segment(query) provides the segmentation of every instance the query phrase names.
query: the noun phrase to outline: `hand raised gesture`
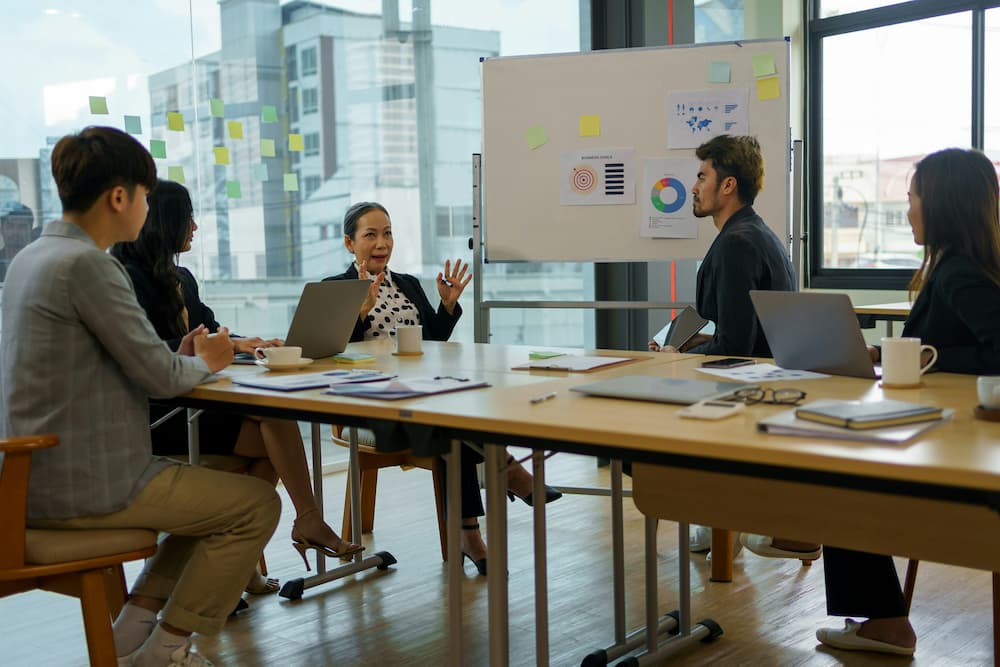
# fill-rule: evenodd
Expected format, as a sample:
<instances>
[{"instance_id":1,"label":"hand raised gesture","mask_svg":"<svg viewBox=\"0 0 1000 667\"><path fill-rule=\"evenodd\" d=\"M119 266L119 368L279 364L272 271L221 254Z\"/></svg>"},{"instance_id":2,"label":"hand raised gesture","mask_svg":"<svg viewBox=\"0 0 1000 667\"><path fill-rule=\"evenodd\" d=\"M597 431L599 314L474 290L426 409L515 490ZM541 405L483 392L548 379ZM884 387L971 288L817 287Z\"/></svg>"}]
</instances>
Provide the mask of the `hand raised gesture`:
<instances>
[{"instance_id":1,"label":"hand raised gesture","mask_svg":"<svg viewBox=\"0 0 1000 667\"><path fill-rule=\"evenodd\" d=\"M373 280L365 299L360 308L360 316L362 320L367 317L368 314L372 309L377 301L378 292L381 284L385 278L385 274L383 270ZM359 279L370 279L371 277L367 270L367 260L362 260L359 264Z\"/></svg>"},{"instance_id":2,"label":"hand raised gesture","mask_svg":"<svg viewBox=\"0 0 1000 667\"><path fill-rule=\"evenodd\" d=\"M456 259L453 268L450 260L446 260L443 274L439 272L437 276L437 285L442 304L449 313L453 313L454 307L463 291L473 277L467 263L463 264L460 259Z\"/></svg>"}]
</instances>

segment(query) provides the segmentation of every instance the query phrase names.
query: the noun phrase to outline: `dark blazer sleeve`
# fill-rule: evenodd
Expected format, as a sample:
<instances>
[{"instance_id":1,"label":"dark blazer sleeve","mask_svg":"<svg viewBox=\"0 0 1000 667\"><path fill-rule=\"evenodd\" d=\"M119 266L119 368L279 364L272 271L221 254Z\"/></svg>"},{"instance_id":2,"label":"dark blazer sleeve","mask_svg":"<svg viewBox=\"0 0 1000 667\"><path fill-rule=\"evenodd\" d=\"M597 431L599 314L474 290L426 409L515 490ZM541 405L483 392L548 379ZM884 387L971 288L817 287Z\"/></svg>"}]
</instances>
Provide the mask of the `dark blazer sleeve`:
<instances>
[{"instance_id":1,"label":"dark blazer sleeve","mask_svg":"<svg viewBox=\"0 0 1000 667\"><path fill-rule=\"evenodd\" d=\"M201 301L197 281L188 269L179 267L182 292L184 297L185 305L188 311L189 331L194 329L200 324L204 324L210 332L215 332L221 325L215 318L213 310Z\"/></svg>"},{"instance_id":2,"label":"dark blazer sleeve","mask_svg":"<svg viewBox=\"0 0 1000 667\"><path fill-rule=\"evenodd\" d=\"M368 322L361 319L360 314L355 323L350 340L350 342L359 342L364 340L364 333L371 326ZM346 271L340 274L324 278L323 281L342 280L359 280L359 275L353 263L353 261Z\"/></svg>"},{"instance_id":3,"label":"dark blazer sleeve","mask_svg":"<svg viewBox=\"0 0 1000 667\"><path fill-rule=\"evenodd\" d=\"M405 296L413 303L419 312L425 340L442 341L447 341L461 316L462 312L460 304L456 303L453 313L449 314L441 303L436 310L432 306L418 279L412 275L393 273L398 286Z\"/></svg>"}]
</instances>

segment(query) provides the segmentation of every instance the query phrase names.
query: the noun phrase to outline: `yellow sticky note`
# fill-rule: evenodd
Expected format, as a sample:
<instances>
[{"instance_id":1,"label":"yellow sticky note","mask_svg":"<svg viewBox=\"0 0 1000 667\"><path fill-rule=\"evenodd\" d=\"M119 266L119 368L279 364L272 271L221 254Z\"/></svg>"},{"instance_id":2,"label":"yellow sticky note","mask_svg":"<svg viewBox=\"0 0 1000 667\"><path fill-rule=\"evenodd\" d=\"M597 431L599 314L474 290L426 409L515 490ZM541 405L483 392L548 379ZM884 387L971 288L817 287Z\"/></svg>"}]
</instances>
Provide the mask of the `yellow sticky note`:
<instances>
[{"instance_id":1,"label":"yellow sticky note","mask_svg":"<svg viewBox=\"0 0 1000 667\"><path fill-rule=\"evenodd\" d=\"M587 115L579 117L579 136L600 136L601 132L601 119L599 115Z\"/></svg>"},{"instance_id":2,"label":"yellow sticky note","mask_svg":"<svg viewBox=\"0 0 1000 667\"><path fill-rule=\"evenodd\" d=\"M167 112L167 125L169 130L176 131L184 131L184 119L182 114L178 112Z\"/></svg>"},{"instance_id":3,"label":"yellow sticky note","mask_svg":"<svg viewBox=\"0 0 1000 667\"><path fill-rule=\"evenodd\" d=\"M100 115L105 115L109 113L107 103L106 97L100 96L89 96L89 105L91 114Z\"/></svg>"},{"instance_id":4,"label":"yellow sticky note","mask_svg":"<svg viewBox=\"0 0 1000 667\"><path fill-rule=\"evenodd\" d=\"M220 165L226 165L230 164L230 159L228 147L220 147L218 146L213 148L215 160L215 164Z\"/></svg>"},{"instance_id":5,"label":"yellow sticky note","mask_svg":"<svg viewBox=\"0 0 1000 667\"><path fill-rule=\"evenodd\" d=\"M243 127L242 122L238 121L228 121L228 129L230 138L237 139L243 139Z\"/></svg>"},{"instance_id":6,"label":"yellow sticky note","mask_svg":"<svg viewBox=\"0 0 1000 667\"><path fill-rule=\"evenodd\" d=\"M541 125L536 125L527 129L525 138L528 144L529 148L533 150L547 143L548 139L544 127Z\"/></svg>"},{"instance_id":7,"label":"yellow sticky note","mask_svg":"<svg viewBox=\"0 0 1000 667\"><path fill-rule=\"evenodd\" d=\"M262 157L275 157L276 154L275 149L275 141L272 139L262 139L260 143L260 148Z\"/></svg>"},{"instance_id":8,"label":"yellow sticky note","mask_svg":"<svg viewBox=\"0 0 1000 667\"><path fill-rule=\"evenodd\" d=\"M778 76L771 76L757 79L757 91L759 100L766 100L775 99L780 97L780 90Z\"/></svg>"},{"instance_id":9,"label":"yellow sticky note","mask_svg":"<svg viewBox=\"0 0 1000 667\"><path fill-rule=\"evenodd\" d=\"M168 167L167 174L167 178L172 181L176 182L183 185L185 182L183 167L178 165L172 165Z\"/></svg>"},{"instance_id":10,"label":"yellow sticky note","mask_svg":"<svg viewBox=\"0 0 1000 667\"><path fill-rule=\"evenodd\" d=\"M289 151L304 151L303 135L293 133L288 135L288 145Z\"/></svg>"}]
</instances>

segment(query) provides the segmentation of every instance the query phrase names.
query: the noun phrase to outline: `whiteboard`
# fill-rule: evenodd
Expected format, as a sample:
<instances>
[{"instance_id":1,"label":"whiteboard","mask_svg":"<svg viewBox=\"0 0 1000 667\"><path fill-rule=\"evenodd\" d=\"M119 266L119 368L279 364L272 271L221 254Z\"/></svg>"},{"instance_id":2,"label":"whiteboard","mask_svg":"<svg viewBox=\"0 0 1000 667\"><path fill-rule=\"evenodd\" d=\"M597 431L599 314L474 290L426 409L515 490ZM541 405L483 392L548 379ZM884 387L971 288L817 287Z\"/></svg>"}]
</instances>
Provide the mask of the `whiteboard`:
<instances>
[{"instance_id":1,"label":"whiteboard","mask_svg":"<svg viewBox=\"0 0 1000 667\"><path fill-rule=\"evenodd\" d=\"M790 217L789 43L788 38L687 46L613 50L565 54L489 58L482 61L483 121L482 189L485 261L652 261L703 257L717 233L710 217L697 221L696 238L643 238L640 228L651 219L644 215L657 182L648 183L645 165L662 158L695 158L693 148L671 148L675 143L691 143L678 132L671 133L671 104L680 96L694 99L708 93L732 96L746 90L748 134L756 136L764 152L765 184L753 207L781 239L789 239ZM568 188L589 188L589 180L567 172L568 158L623 154L632 163L632 204L567 205L577 194ZM773 62L774 74L755 77L754 66ZM694 169L687 178L677 177L689 190L697 173ZM758 93L758 86L767 77L771 92ZM729 83L720 81L728 63ZM595 116L598 120L599 136L593 136ZM778 97L772 96L776 76ZM690 209L690 194L685 204Z\"/></svg>"}]
</instances>

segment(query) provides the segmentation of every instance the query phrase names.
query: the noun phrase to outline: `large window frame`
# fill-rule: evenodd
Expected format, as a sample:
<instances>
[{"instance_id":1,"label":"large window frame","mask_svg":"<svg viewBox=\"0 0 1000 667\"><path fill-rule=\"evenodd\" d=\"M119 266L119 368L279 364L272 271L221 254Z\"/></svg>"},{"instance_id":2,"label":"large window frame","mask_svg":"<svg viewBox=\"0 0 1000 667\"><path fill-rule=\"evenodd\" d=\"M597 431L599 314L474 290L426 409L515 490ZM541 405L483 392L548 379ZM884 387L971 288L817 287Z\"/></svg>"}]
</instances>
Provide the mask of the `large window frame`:
<instances>
[{"instance_id":1,"label":"large window frame","mask_svg":"<svg viewBox=\"0 0 1000 667\"><path fill-rule=\"evenodd\" d=\"M805 209L808 249L804 273L807 287L815 288L905 290L914 271L907 269L824 268L823 207L824 130L823 119L823 43L826 38L963 12L972 12L972 51L971 55L972 107L970 146L983 150L985 127L984 107L985 71L985 11L1000 6L1000 0L917 0L819 19L822 0L803 0L806 4L806 56L805 79L806 131L806 205Z\"/></svg>"}]
</instances>

